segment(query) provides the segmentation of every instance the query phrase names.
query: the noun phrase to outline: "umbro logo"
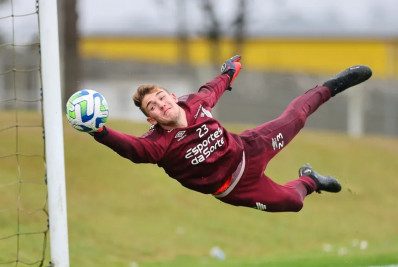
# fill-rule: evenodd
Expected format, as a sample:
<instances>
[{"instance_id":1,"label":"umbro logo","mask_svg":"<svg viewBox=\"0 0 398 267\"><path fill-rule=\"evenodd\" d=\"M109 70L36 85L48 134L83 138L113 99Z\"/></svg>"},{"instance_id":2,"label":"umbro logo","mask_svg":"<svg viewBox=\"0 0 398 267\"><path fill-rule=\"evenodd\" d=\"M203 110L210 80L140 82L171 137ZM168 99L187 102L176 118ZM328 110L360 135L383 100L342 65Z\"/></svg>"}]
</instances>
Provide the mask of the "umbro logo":
<instances>
[{"instance_id":1,"label":"umbro logo","mask_svg":"<svg viewBox=\"0 0 398 267\"><path fill-rule=\"evenodd\" d=\"M266 205L259 202L256 202L256 207L255 208L259 210L265 211L266 209Z\"/></svg>"},{"instance_id":2,"label":"umbro logo","mask_svg":"<svg viewBox=\"0 0 398 267\"><path fill-rule=\"evenodd\" d=\"M176 141L180 141L184 139L187 135L185 133L187 132L184 130L182 131L180 131L176 133L175 138L175 139L179 139Z\"/></svg>"}]
</instances>

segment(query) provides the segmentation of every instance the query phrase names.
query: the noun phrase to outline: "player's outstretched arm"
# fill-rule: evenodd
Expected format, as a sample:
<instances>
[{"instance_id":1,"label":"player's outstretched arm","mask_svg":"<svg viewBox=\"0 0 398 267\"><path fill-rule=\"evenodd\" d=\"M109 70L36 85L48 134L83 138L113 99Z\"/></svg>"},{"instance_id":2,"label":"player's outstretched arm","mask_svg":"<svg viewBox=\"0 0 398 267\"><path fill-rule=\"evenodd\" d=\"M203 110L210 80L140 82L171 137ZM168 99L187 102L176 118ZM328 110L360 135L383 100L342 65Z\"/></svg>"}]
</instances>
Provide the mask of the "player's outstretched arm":
<instances>
[{"instance_id":1,"label":"player's outstretched arm","mask_svg":"<svg viewBox=\"0 0 398 267\"><path fill-rule=\"evenodd\" d=\"M225 74L229 76L230 82L229 88L227 89L231 90L233 88L231 87L236 77L239 73L241 68L241 63L238 61L240 61L242 57L240 55L236 55L225 61L225 62L221 67L221 74Z\"/></svg>"}]
</instances>

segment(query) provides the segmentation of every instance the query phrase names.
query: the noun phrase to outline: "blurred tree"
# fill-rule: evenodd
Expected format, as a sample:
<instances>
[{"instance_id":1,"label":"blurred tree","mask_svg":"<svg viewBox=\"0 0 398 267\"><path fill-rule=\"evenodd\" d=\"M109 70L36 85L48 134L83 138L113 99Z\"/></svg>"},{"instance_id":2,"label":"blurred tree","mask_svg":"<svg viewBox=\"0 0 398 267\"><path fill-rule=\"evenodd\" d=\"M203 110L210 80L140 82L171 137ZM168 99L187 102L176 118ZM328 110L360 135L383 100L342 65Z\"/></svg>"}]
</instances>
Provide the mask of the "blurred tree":
<instances>
[{"instance_id":1,"label":"blurred tree","mask_svg":"<svg viewBox=\"0 0 398 267\"><path fill-rule=\"evenodd\" d=\"M76 0L59 0L59 19L61 62L61 71L63 94L63 104L65 99L71 95L79 89L80 72L81 68L78 46L79 37L77 23L78 15L76 9Z\"/></svg>"},{"instance_id":2,"label":"blurred tree","mask_svg":"<svg viewBox=\"0 0 398 267\"><path fill-rule=\"evenodd\" d=\"M178 36L179 48L179 62L183 67L184 68L189 65L189 42L188 37L187 20L187 16L186 18L187 13L186 0L177 0L176 4L177 4L178 27L177 38Z\"/></svg>"},{"instance_id":3,"label":"blurred tree","mask_svg":"<svg viewBox=\"0 0 398 267\"><path fill-rule=\"evenodd\" d=\"M217 16L214 9L213 1L211 0L203 0L202 3L203 9L209 23L205 33L210 43L210 63L215 67L213 68L218 68L220 61L219 54L220 56L220 45L221 31L220 24L217 18Z\"/></svg>"},{"instance_id":4,"label":"blurred tree","mask_svg":"<svg viewBox=\"0 0 398 267\"><path fill-rule=\"evenodd\" d=\"M236 17L234 23L234 38L235 42L234 46L234 54L242 54L243 52L243 45L245 38L246 17L246 7L247 1L245 0L239 0L238 5L238 7Z\"/></svg>"},{"instance_id":5,"label":"blurred tree","mask_svg":"<svg viewBox=\"0 0 398 267\"><path fill-rule=\"evenodd\" d=\"M220 54L220 42L221 38L224 34L221 29L220 23L219 21L223 18L217 17L214 6L215 0L206 0L202 1L202 5L204 12L205 16L207 17L206 21L209 23L205 33L210 42L210 60L212 64L216 67L218 67L220 62L226 59L219 58ZM241 54L245 37L246 15L247 14L246 10L247 0L237 0L237 11L233 20L232 19L232 33L234 41L234 54ZM231 27L226 27L230 29Z\"/></svg>"}]
</instances>

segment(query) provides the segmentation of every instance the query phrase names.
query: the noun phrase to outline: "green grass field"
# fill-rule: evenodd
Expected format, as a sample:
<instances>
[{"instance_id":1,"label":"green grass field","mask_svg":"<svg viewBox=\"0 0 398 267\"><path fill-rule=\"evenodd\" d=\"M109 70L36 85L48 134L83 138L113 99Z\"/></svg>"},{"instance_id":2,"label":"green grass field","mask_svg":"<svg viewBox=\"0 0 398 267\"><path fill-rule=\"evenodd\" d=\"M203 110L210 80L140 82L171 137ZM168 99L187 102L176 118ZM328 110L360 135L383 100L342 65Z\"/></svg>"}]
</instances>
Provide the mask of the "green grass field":
<instances>
[{"instance_id":1,"label":"green grass field","mask_svg":"<svg viewBox=\"0 0 398 267\"><path fill-rule=\"evenodd\" d=\"M187 190L171 179L158 166L145 164L136 165L120 157L116 153L94 141L88 134L80 133L65 123L64 127L70 259L71 266L122 266L129 267L162 266L166 267L207 266L373 266L398 264L398 143L398 138L378 137L348 138L345 134L304 130L292 143L273 160L265 172L276 181L282 183L296 178L299 167L308 161L319 172L333 175L339 179L343 186L342 192L337 194L313 194L306 199L303 210L298 213L267 213L252 209L229 206L220 202L212 197ZM28 150L42 146L41 131L30 131L29 134L19 134L18 146ZM149 127L145 124L110 121L109 127L135 135L140 135ZM15 148L15 131L0 131L0 155L7 153ZM0 158L0 180L16 173L14 164L7 164ZM21 172L42 177L42 165L24 164ZM0 219L0 237L16 227L11 218ZM226 256L225 260L217 260L209 255L210 250L216 246L222 249ZM10 202L10 193L1 189L0 200L2 206ZM8 114L0 113L0 124L5 125L14 118ZM247 127L239 125L227 125L228 130L240 132ZM1 245L0 239L0 261L5 259L4 249L10 245ZM29 243L23 254L36 253ZM37 116L25 113L26 120L38 120ZM36 193L23 195L28 199L37 199ZM38 222L37 218L26 218L26 224Z\"/></svg>"}]
</instances>

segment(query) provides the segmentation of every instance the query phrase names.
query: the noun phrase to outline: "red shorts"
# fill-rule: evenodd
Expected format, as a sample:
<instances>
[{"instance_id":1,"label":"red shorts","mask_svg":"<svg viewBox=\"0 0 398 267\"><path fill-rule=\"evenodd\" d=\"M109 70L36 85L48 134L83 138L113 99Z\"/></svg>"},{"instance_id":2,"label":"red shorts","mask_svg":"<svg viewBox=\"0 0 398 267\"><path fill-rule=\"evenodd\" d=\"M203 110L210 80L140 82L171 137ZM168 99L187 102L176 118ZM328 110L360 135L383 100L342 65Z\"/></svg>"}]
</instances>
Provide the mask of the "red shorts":
<instances>
[{"instance_id":1,"label":"red shorts","mask_svg":"<svg viewBox=\"0 0 398 267\"><path fill-rule=\"evenodd\" d=\"M271 159L285 147L298 133L304 126L307 118L320 106L330 98L330 93L329 89L325 87L317 86L292 101L284 112L277 118L250 130L244 131L240 136L244 144L245 160L245 167L243 173L235 187L227 196L218 199L222 201L233 205L251 207L270 212L291 211L299 211L302 207L305 196L313 192L316 188L315 182L311 179L304 176L291 181L284 185L280 185L272 180L264 174L265 169Z\"/></svg>"}]
</instances>

